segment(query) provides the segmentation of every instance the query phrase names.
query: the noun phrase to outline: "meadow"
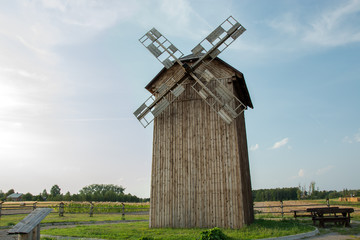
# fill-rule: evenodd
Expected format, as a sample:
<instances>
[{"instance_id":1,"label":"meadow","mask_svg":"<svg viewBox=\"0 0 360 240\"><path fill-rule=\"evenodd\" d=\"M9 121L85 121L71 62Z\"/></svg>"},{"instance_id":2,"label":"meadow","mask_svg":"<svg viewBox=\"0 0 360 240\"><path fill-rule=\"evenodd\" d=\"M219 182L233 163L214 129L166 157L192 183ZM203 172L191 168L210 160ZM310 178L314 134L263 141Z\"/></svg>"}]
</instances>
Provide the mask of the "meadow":
<instances>
[{"instance_id":1,"label":"meadow","mask_svg":"<svg viewBox=\"0 0 360 240\"><path fill-rule=\"evenodd\" d=\"M155 229L148 229L148 217L149 203L126 203L125 208L125 220L132 222L125 222L122 215L123 207L122 203L100 202L94 202L94 214L91 218L89 215L90 202L65 202L65 212L63 218L56 212L49 214L41 223L46 225L66 223L75 225L73 227L48 229L42 228L41 233L48 235L83 237L110 239L138 239L142 237L152 236L156 239L197 239L205 229L173 229L169 228ZM240 230L222 229L224 233L232 239L256 239L283 236L312 231L314 229L310 218L305 218L294 220L291 210L305 209L313 205L321 205L326 206L326 200L301 200L297 201L284 201L282 209L279 201L261 202L254 202L255 212L255 223ZM26 213L21 215L3 215L0 219L0 228L8 228L18 222L26 216ZM330 201L330 206L353 207L356 211L352 214L353 220L360 220L360 203L339 202L336 198ZM37 207L50 206L57 212L60 202L37 203ZM360 233L360 227L357 226L350 231L355 234ZM348 229L341 228L337 228L333 231L349 231ZM26 202L24 206L31 206L32 202ZM94 225L85 226L84 223L94 223ZM281 217L281 209L284 213L284 217ZM101 221L101 225L95 225L95 223L99 224ZM43 239L52 239L47 237Z\"/></svg>"}]
</instances>

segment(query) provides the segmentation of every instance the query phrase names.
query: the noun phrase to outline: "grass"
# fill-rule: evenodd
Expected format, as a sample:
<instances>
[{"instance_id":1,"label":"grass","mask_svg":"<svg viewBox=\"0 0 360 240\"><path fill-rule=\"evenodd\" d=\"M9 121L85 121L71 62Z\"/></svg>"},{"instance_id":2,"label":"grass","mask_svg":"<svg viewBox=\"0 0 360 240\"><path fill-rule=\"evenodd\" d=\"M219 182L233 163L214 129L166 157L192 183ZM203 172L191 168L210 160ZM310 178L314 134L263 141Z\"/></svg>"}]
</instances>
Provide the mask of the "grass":
<instances>
[{"instance_id":1,"label":"grass","mask_svg":"<svg viewBox=\"0 0 360 240\"><path fill-rule=\"evenodd\" d=\"M333 225L330 229L332 231L337 232L342 235L356 235L360 233L360 225L358 224L353 224L355 223L351 224L351 228L348 227L338 226Z\"/></svg>"},{"instance_id":2,"label":"grass","mask_svg":"<svg viewBox=\"0 0 360 240\"><path fill-rule=\"evenodd\" d=\"M148 228L148 222L130 222L132 223L108 224L104 225L78 226L69 228L53 229L47 229L41 230L41 234L60 236L66 236L92 238L113 239L123 239L136 240L142 237L152 237L157 240L164 239L174 240L177 239L183 240L188 239L198 239L203 229L194 228L190 229L155 228ZM239 230L222 229L225 234L234 240L239 239L255 239L273 237L277 237L307 232L314 230L312 226L300 223L300 222L292 220L275 221L269 220L263 220L255 220L254 224L245 227Z\"/></svg>"},{"instance_id":3,"label":"grass","mask_svg":"<svg viewBox=\"0 0 360 240\"><path fill-rule=\"evenodd\" d=\"M122 211L128 212L149 211L150 206L150 202L142 203L125 203L124 210L121 202L93 202L94 206L93 213L122 213ZM89 213L90 209L90 202L82 202L64 201L64 206L65 212L72 213ZM20 209L32 209L34 202L32 201L27 201L23 202L7 202L3 203L4 210L7 207L17 207ZM60 202L58 201L51 202L37 202L36 207L46 207L54 209L56 211L58 211Z\"/></svg>"},{"instance_id":4,"label":"grass","mask_svg":"<svg viewBox=\"0 0 360 240\"><path fill-rule=\"evenodd\" d=\"M107 221L117 221L122 220L121 214L94 214L93 217L89 217L89 214L65 214L64 217L60 217L55 213L50 213L41 223L50 223L73 222L84 222ZM28 215L26 213L21 215L7 215L1 216L0 221L0 226L2 227L15 225L20 221ZM149 215L125 215L125 220L149 220Z\"/></svg>"},{"instance_id":5,"label":"grass","mask_svg":"<svg viewBox=\"0 0 360 240\"><path fill-rule=\"evenodd\" d=\"M23 214L19 215L2 215L0 219L0 227L16 225L17 223L27 216L27 214Z\"/></svg>"}]
</instances>

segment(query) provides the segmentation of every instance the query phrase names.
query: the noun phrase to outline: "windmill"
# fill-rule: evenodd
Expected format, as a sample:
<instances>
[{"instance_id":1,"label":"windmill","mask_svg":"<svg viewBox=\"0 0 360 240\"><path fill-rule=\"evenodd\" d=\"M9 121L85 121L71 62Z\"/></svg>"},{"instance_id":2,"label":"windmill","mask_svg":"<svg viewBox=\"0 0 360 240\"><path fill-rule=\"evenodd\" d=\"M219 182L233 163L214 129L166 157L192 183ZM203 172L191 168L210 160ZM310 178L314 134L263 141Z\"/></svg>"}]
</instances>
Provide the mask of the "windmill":
<instances>
[{"instance_id":1,"label":"windmill","mask_svg":"<svg viewBox=\"0 0 360 240\"><path fill-rule=\"evenodd\" d=\"M223 51L246 30L240 23L230 16L203 40L192 49L192 54L186 56L158 31L154 27L138 40L166 67L145 87L153 94L133 113L145 128L154 120L154 134L151 191L150 218L150 227L222 227L239 228L253 221L253 212L250 175L247 148L244 113L248 106L252 108L251 100L242 73L232 67L217 57Z\"/></svg>"}]
</instances>

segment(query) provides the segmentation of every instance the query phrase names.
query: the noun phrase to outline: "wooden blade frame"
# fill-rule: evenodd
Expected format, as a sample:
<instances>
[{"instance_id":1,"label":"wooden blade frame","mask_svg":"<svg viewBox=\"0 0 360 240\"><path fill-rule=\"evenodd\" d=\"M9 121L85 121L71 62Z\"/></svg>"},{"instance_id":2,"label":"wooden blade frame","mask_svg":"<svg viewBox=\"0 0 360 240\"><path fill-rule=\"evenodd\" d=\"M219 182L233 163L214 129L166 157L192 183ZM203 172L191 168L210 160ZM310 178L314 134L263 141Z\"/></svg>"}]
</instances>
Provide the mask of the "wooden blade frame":
<instances>
[{"instance_id":1,"label":"wooden blade frame","mask_svg":"<svg viewBox=\"0 0 360 240\"><path fill-rule=\"evenodd\" d=\"M229 124L240 115L243 111L247 109L247 106L240 101L232 92L231 90L227 88L224 84L211 73L209 69L205 69L204 71L200 71L195 75L198 75L200 80L201 84L197 81L191 86L207 104L227 123ZM209 91L210 88L216 91Z\"/></svg>"},{"instance_id":2,"label":"wooden blade frame","mask_svg":"<svg viewBox=\"0 0 360 240\"><path fill-rule=\"evenodd\" d=\"M159 115L174 101L184 92L185 88L182 80L179 84L179 79L175 79L183 76L185 74L177 74L173 77L170 78L158 88L155 94L150 96L134 113L134 114L143 126L145 128Z\"/></svg>"},{"instance_id":3,"label":"wooden blade frame","mask_svg":"<svg viewBox=\"0 0 360 240\"><path fill-rule=\"evenodd\" d=\"M194 48L192 50L193 55L198 55L201 53L205 54L205 56L209 55L213 59L223 51L246 30L244 27L231 16L219 26L203 40Z\"/></svg>"},{"instance_id":4,"label":"wooden blade frame","mask_svg":"<svg viewBox=\"0 0 360 240\"><path fill-rule=\"evenodd\" d=\"M184 54L177 48L164 36L158 31L154 28L153 28L149 31L142 37L138 40L168 69L174 64L177 59L181 58Z\"/></svg>"},{"instance_id":5,"label":"wooden blade frame","mask_svg":"<svg viewBox=\"0 0 360 240\"><path fill-rule=\"evenodd\" d=\"M180 87L184 80L191 76L196 81L192 87L207 103L213 109L229 124L235 118L246 108L231 92L227 91L225 86L221 87L221 82L215 79L218 86L215 93L210 90L207 85L208 81L205 79L209 77L209 70L204 73L200 71L195 75L194 72L204 61L209 56L213 59L224 50L237 38L243 33L246 29L231 16L227 19L192 50L193 54L197 55L201 53L204 53L191 67L184 64L179 60L183 55L181 51L176 48L173 44L158 31L154 28L149 31L139 40L166 68L170 68L176 61L182 68L169 83L169 85L161 86L157 89L157 96L151 96L133 113L144 127L148 126L153 120L157 116L163 112L184 90ZM205 82L201 81L198 76L206 80ZM148 114L152 113L152 116Z\"/></svg>"}]
</instances>

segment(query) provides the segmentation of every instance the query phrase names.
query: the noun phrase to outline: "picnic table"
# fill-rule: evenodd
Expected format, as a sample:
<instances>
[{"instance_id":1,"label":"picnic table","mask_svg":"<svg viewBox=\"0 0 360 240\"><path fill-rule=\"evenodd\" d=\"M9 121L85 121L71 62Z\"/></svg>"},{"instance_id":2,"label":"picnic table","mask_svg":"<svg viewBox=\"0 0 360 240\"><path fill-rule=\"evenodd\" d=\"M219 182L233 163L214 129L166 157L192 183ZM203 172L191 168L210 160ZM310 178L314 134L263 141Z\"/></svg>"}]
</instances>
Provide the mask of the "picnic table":
<instances>
[{"instance_id":1,"label":"picnic table","mask_svg":"<svg viewBox=\"0 0 360 240\"><path fill-rule=\"evenodd\" d=\"M311 213L313 224L316 225L316 221L319 221L319 226L324 228L325 222L333 222L336 224L340 223L346 226L346 227L350 227L350 214L355 211L354 210L353 208L349 208L329 207L326 207L322 208L308 208L306 211Z\"/></svg>"}]
</instances>

